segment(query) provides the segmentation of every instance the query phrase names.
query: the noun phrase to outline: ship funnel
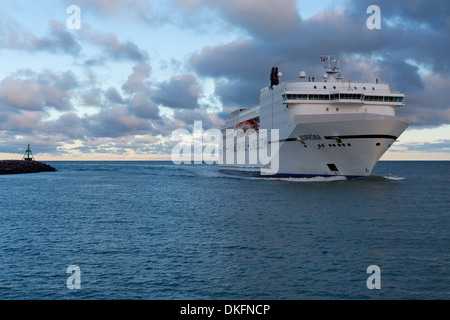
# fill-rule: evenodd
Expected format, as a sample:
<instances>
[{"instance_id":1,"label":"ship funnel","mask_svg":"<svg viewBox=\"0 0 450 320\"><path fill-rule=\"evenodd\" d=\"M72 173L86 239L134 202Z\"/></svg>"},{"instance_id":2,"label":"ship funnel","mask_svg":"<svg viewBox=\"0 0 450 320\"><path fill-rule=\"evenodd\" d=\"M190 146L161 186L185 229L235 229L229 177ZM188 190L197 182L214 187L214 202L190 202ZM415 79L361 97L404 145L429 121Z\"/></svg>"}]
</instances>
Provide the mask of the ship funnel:
<instances>
[{"instance_id":1,"label":"ship funnel","mask_svg":"<svg viewBox=\"0 0 450 320\"><path fill-rule=\"evenodd\" d=\"M271 88L275 86L279 85L280 82L279 77L282 76L281 72L278 71L278 67L273 67L271 72L270 79L271 83L270 86Z\"/></svg>"}]
</instances>

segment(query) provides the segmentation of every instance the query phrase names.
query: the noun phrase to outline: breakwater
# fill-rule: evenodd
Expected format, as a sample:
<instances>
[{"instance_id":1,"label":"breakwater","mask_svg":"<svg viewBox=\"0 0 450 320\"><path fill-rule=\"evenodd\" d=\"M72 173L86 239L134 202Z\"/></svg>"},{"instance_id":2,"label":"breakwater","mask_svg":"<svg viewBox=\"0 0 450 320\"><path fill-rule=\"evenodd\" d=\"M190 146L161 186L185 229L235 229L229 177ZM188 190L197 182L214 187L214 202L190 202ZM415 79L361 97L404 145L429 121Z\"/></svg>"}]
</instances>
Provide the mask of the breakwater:
<instances>
[{"instance_id":1,"label":"breakwater","mask_svg":"<svg viewBox=\"0 0 450 320\"><path fill-rule=\"evenodd\" d=\"M38 161L34 161L12 160L0 160L0 175L9 174L25 174L29 173L50 172L54 172L57 170L49 165L48 165Z\"/></svg>"}]
</instances>

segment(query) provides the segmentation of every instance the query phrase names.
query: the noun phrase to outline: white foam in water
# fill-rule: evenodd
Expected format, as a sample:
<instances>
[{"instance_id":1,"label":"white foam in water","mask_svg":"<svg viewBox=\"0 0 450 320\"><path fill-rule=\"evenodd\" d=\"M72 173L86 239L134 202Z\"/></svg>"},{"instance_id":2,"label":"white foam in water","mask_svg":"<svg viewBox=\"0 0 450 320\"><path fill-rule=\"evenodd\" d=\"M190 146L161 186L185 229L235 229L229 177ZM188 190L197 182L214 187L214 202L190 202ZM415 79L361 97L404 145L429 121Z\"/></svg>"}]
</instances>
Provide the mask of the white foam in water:
<instances>
[{"instance_id":1,"label":"white foam in water","mask_svg":"<svg viewBox=\"0 0 450 320\"><path fill-rule=\"evenodd\" d=\"M347 178L343 176L338 176L334 177L321 177L301 178L285 178L275 179L278 180L293 182L324 182L339 181L343 181L347 180Z\"/></svg>"},{"instance_id":2,"label":"white foam in water","mask_svg":"<svg viewBox=\"0 0 450 320\"><path fill-rule=\"evenodd\" d=\"M388 176L383 176L385 179L397 181L401 181L407 179L403 177L392 176L390 175Z\"/></svg>"},{"instance_id":3,"label":"white foam in water","mask_svg":"<svg viewBox=\"0 0 450 320\"><path fill-rule=\"evenodd\" d=\"M262 177L242 176L234 176L232 177L253 180L260 180L277 181L298 182L302 183L309 182L325 182L340 181L344 181L348 179L342 176L330 177L321 177L299 178L266 178Z\"/></svg>"}]
</instances>

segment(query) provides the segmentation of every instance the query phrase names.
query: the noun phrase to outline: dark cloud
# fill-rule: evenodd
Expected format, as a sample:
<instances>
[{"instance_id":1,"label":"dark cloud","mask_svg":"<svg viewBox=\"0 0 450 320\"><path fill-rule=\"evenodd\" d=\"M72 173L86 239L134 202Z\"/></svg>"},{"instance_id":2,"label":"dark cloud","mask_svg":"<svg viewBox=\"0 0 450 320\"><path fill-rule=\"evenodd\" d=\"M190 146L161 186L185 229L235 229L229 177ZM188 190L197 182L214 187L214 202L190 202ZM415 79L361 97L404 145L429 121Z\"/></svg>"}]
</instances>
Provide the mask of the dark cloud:
<instances>
[{"instance_id":1,"label":"dark cloud","mask_svg":"<svg viewBox=\"0 0 450 320\"><path fill-rule=\"evenodd\" d=\"M232 25L238 27L256 37L266 39L272 39L294 35L300 29L301 20L297 12L296 0L281 0L277 1L267 0L248 0L244 1L238 0L220 0L216 1L204 0L171 0L176 7L189 14L193 12L208 8Z\"/></svg>"},{"instance_id":2,"label":"dark cloud","mask_svg":"<svg viewBox=\"0 0 450 320\"><path fill-rule=\"evenodd\" d=\"M150 122L144 119L133 116L125 106L116 106L118 107L105 108L95 115L85 117L82 122L84 127L89 131L89 135L93 137L111 137L115 138L123 136L132 135L149 134L152 128Z\"/></svg>"},{"instance_id":3,"label":"dark cloud","mask_svg":"<svg viewBox=\"0 0 450 320\"><path fill-rule=\"evenodd\" d=\"M215 81L215 93L220 97L223 104L227 106L244 106L248 107L256 104L259 100L259 91L254 89L257 87L261 88L262 82L258 81L258 82L253 81L253 82L242 80L237 80L235 81L232 80L228 81ZM242 92L247 92L243 97Z\"/></svg>"},{"instance_id":4,"label":"dark cloud","mask_svg":"<svg viewBox=\"0 0 450 320\"><path fill-rule=\"evenodd\" d=\"M317 79L322 79L323 68L319 61L319 56L329 53L334 54L349 61L343 67L344 76L351 79L373 81L377 78L388 81L392 89L403 91L407 97L407 107L399 109L399 114L407 117L412 125L420 125L450 123L447 114L450 106L445 96L436 92L427 82L431 80L424 74L439 75L440 81L433 84L438 87L449 83L450 62L447 56L450 46L450 23L449 16L450 1L435 1L414 1L396 2L382 1L377 3L381 8L382 29L378 30L369 30L365 24L370 15L366 11L372 1L348 1L343 8L323 10L315 16L302 21L295 34L287 33L283 36L273 38L261 37L261 33L256 30L258 23L254 21L251 28L252 20L236 14L232 19L242 19L237 24L245 27L251 37L245 40L237 40L223 45L206 47L192 54L188 61L189 65L197 75L213 79L215 83L215 92L226 108L234 105L247 107L259 102L259 90L268 85L268 75L272 66L278 65L286 80L296 79L299 71L304 70ZM194 1L195 5L207 5L202 1ZM224 14L228 13L224 6Z\"/></svg>"},{"instance_id":5,"label":"dark cloud","mask_svg":"<svg viewBox=\"0 0 450 320\"><path fill-rule=\"evenodd\" d=\"M62 141L68 141L78 139L82 139L89 133L82 126L82 118L74 112L66 112L54 120L40 121L35 123L32 129L35 132L44 133L48 135L60 136L64 137Z\"/></svg>"},{"instance_id":6,"label":"dark cloud","mask_svg":"<svg viewBox=\"0 0 450 320\"><path fill-rule=\"evenodd\" d=\"M160 119L159 113L159 109L154 102L150 100L149 94L144 92L134 94L129 103L130 108L135 115L141 118L148 119Z\"/></svg>"},{"instance_id":7,"label":"dark cloud","mask_svg":"<svg viewBox=\"0 0 450 320\"><path fill-rule=\"evenodd\" d=\"M382 19L393 19L406 25L413 29L422 26L429 27L436 30L441 31L448 28L448 19L450 15L450 2L443 0L427 0L429 1L419 0L397 1L381 0L374 2L370 0L351 0L348 7L352 7L354 12L365 12L369 5L376 4L381 8Z\"/></svg>"},{"instance_id":8,"label":"dark cloud","mask_svg":"<svg viewBox=\"0 0 450 320\"><path fill-rule=\"evenodd\" d=\"M158 85L158 89L152 93L152 98L155 103L163 105L170 108L179 109L196 109L200 107L198 101L203 91L201 86L199 85L195 76L191 75L181 75L173 77L169 80Z\"/></svg>"}]
</instances>

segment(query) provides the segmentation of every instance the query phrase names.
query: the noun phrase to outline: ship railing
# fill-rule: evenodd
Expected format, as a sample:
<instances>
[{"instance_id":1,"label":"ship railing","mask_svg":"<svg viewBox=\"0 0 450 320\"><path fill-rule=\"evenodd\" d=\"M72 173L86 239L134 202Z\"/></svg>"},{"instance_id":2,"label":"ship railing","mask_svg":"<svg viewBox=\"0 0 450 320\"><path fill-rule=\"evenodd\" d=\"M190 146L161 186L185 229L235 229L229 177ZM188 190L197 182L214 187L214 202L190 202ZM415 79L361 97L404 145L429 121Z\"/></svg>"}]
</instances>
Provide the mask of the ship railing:
<instances>
[{"instance_id":1,"label":"ship railing","mask_svg":"<svg viewBox=\"0 0 450 320\"><path fill-rule=\"evenodd\" d=\"M348 84L350 80L351 85L352 84L381 84L388 85L388 83L389 82L380 80L374 79L373 81L365 80L356 80L350 79L340 81L331 81L328 79L316 79L313 81L308 81L308 79L296 79L294 80L288 80L284 81L277 86L277 87L282 86L285 84L302 82L301 83L309 82L312 83L343 83ZM261 93L268 91L270 91L270 87L267 87L263 89L262 88Z\"/></svg>"}]
</instances>

